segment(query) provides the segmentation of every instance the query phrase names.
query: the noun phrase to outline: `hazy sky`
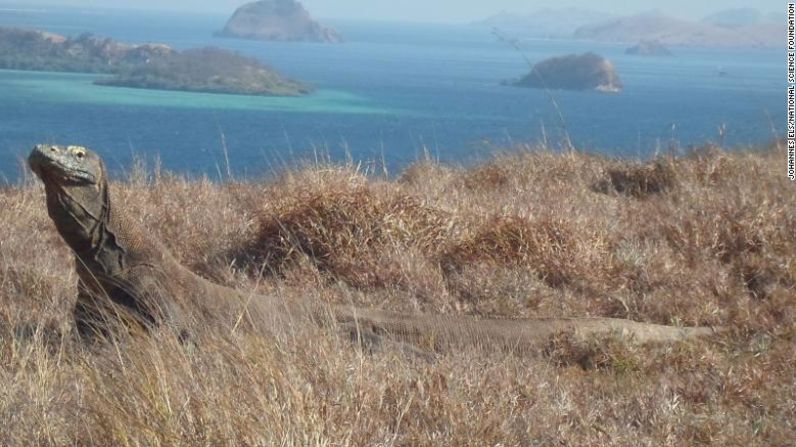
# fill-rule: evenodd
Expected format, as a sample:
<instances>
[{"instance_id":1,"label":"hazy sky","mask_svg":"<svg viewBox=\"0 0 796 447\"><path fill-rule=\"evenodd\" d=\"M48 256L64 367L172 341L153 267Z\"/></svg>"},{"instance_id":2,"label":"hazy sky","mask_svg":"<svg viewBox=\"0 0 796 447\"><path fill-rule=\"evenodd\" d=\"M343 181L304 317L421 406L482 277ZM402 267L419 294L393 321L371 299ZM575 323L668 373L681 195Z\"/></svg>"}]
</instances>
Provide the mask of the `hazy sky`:
<instances>
[{"instance_id":1,"label":"hazy sky","mask_svg":"<svg viewBox=\"0 0 796 447\"><path fill-rule=\"evenodd\" d=\"M427 21L470 21L480 19L501 11L527 12L546 7L573 7L593 9L624 14L656 9L669 14L682 17L700 17L719 10L752 6L767 12L784 11L785 2L778 0L608 0L597 2L590 0L364 0L303 0L302 2L314 17ZM29 0L23 3L27 6L46 5L61 5L114 8L205 11L230 13L247 0ZM0 0L0 7L5 4L20 4L19 0Z\"/></svg>"}]
</instances>

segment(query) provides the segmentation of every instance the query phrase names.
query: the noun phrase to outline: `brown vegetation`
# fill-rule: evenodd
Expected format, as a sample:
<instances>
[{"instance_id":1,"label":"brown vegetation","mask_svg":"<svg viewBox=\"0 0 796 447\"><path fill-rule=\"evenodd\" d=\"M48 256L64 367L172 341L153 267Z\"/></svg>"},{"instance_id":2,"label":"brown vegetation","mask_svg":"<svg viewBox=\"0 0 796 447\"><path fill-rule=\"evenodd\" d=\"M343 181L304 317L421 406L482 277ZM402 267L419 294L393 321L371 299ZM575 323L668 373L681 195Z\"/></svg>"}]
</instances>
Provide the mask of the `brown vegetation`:
<instances>
[{"instance_id":1,"label":"brown vegetation","mask_svg":"<svg viewBox=\"0 0 796 447\"><path fill-rule=\"evenodd\" d=\"M270 182L216 184L138 169L127 180L111 185L116 201L130 208L183 262L218 281L241 289L397 310L507 316L608 316L675 325L725 325L731 329L717 338L665 346L637 346L612 337L586 341L565 333L553 338L535 355L510 355L477 349L442 354L432 362L388 349L366 354L327 330L301 326L266 337L221 333L202 334L200 346L188 347L166 334L108 346L80 347L66 333L77 282L70 256L46 215L42 188L32 183L0 190L0 445L14 445L789 445L796 436L796 403L794 321L796 314L796 196L783 171L783 152L730 153L712 149L676 159L664 158L641 164L572 153L561 156L537 150L502 156L468 170L420 162L394 180L370 178L349 167L315 167L289 172Z\"/></svg>"}]
</instances>

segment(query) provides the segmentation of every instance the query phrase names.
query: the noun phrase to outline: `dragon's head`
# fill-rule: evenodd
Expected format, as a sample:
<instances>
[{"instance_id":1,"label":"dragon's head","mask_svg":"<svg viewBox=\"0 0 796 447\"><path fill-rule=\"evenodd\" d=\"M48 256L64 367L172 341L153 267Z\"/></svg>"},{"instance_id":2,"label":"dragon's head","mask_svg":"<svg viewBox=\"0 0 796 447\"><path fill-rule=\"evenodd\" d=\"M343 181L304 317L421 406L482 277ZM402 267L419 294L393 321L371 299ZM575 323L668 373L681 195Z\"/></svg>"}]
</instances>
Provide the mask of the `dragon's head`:
<instances>
[{"instance_id":1,"label":"dragon's head","mask_svg":"<svg viewBox=\"0 0 796 447\"><path fill-rule=\"evenodd\" d=\"M29 156L28 161L31 169L44 183L46 192L48 212L62 236L73 249L79 253L96 247L98 239L98 224L109 219L110 202L106 172L101 158L95 153L81 146L39 145L35 146Z\"/></svg>"},{"instance_id":2,"label":"dragon's head","mask_svg":"<svg viewBox=\"0 0 796 447\"><path fill-rule=\"evenodd\" d=\"M101 159L97 154L84 147L78 146L65 146L40 144L34 147L28 159L29 164L34 173L48 186L93 186L97 189L102 186L105 181L105 169Z\"/></svg>"}]
</instances>

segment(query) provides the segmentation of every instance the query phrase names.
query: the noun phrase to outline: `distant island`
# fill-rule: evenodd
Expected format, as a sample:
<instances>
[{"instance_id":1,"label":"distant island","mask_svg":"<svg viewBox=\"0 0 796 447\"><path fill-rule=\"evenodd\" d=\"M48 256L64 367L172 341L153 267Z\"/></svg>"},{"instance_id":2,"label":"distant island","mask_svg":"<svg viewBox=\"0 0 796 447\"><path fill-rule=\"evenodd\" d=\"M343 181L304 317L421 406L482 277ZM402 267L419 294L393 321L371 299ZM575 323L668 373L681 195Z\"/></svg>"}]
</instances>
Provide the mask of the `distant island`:
<instances>
[{"instance_id":1,"label":"distant island","mask_svg":"<svg viewBox=\"0 0 796 447\"><path fill-rule=\"evenodd\" d=\"M629 55L644 56L655 56L659 57L668 56L673 56L673 53L665 46L657 40L653 41L643 40L636 45L626 49L625 53Z\"/></svg>"},{"instance_id":2,"label":"distant island","mask_svg":"<svg viewBox=\"0 0 796 447\"><path fill-rule=\"evenodd\" d=\"M333 29L324 26L312 19L308 11L298 2L294 0L262 0L246 4L237 9L221 31L217 32L215 36L256 40L279 41L305 41L314 42L337 43L342 41L341 35Z\"/></svg>"},{"instance_id":3,"label":"distant island","mask_svg":"<svg viewBox=\"0 0 796 447\"><path fill-rule=\"evenodd\" d=\"M656 41L664 45L673 46L736 47L771 47L781 45L785 40L785 27L762 19L742 22L733 13L724 12L713 15L700 22L678 19L658 13L647 13L613 19L580 27L574 33L575 38L595 41L629 43L641 41Z\"/></svg>"},{"instance_id":4,"label":"distant island","mask_svg":"<svg viewBox=\"0 0 796 447\"><path fill-rule=\"evenodd\" d=\"M520 87L573 90L591 90L609 93L618 93L624 88L613 64L602 56L590 52L582 54L573 54L547 59L535 64L530 72L518 81L510 82L508 84Z\"/></svg>"},{"instance_id":5,"label":"distant island","mask_svg":"<svg viewBox=\"0 0 796 447\"><path fill-rule=\"evenodd\" d=\"M514 41L525 38L545 38L572 39L633 44L643 41L656 41L666 46L737 47L751 48L760 47L780 47L785 40L785 28L781 23L781 17L776 14L766 14L754 8L728 9L711 14L700 20L688 20L671 17L658 12L650 12L621 17L597 11L562 8L558 9L542 9L526 14L502 12L472 24L473 26L488 27L497 31L501 39Z\"/></svg>"},{"instance_id":6,"label":"distant island","mask_svg":"<svg viewBox=\"0 0 796 447\"><path fill-rule=\"evenodd\" d=\"M9 28L0 28L0 69L76 72L108 74L113 76L95 81L98 85L120 86L136 88L270 96L293 96L308 93L312 89L301 83L284 78L274 71L257 61L226 50L215 48L202 48L179 52L166 45L158 44L133 45L121 43L111 39L85 34L72 38L40 31Z\"/></svg>"}]
</instances>

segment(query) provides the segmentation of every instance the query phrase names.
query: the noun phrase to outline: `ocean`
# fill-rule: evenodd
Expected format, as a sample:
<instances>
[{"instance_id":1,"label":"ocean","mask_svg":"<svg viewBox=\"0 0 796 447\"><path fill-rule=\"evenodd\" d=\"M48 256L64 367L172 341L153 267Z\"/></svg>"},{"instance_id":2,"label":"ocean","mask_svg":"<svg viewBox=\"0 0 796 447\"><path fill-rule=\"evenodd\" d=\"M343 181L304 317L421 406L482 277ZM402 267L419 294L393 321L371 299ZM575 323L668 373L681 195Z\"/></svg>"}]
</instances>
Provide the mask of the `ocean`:
<instances>
[{"instance_id":1,"label":"ocean","mask_svg":"<svg viewBox=\"0 0 796 447\"><path fill-rule=\"evenodd\" d=\"M165 169L223 180L229 171L237 178L255 178L270 175L286 167L315 160L352 161L382 167L393 174L427 154L446 163L469 164L520 145L545 142L553 148L561 147L567 134L578 149L620 157L646 158L658 153L714 142L740 148L765 144L783 135L785 124L785 50L674 48L675 58L645 58L624 55L625 45L559 40L523 40L519 50L497 39L490 30L468 25L327 21L345 36L345 44L276 43L214 38L212 33L222 27L227 16L52 8L7 7L0 4L0 26L28 27L70 35L88 32L128 42L163 42L179 49L210 45L231 49L260 59L287 76L311 83L318 91L301 98L275 98L142 90L92 85L95 75L9 71L0 70L0 182L13 183L23 176L22 161L34 143L83 144L101 153L115 175L128 171L135 157L159 158ZM500 81L519 78L530 70L528 64L548 57L591 50L613 61L626 88L621 94L533 90L502 86Z\"/></svg>"}]
</instances>

